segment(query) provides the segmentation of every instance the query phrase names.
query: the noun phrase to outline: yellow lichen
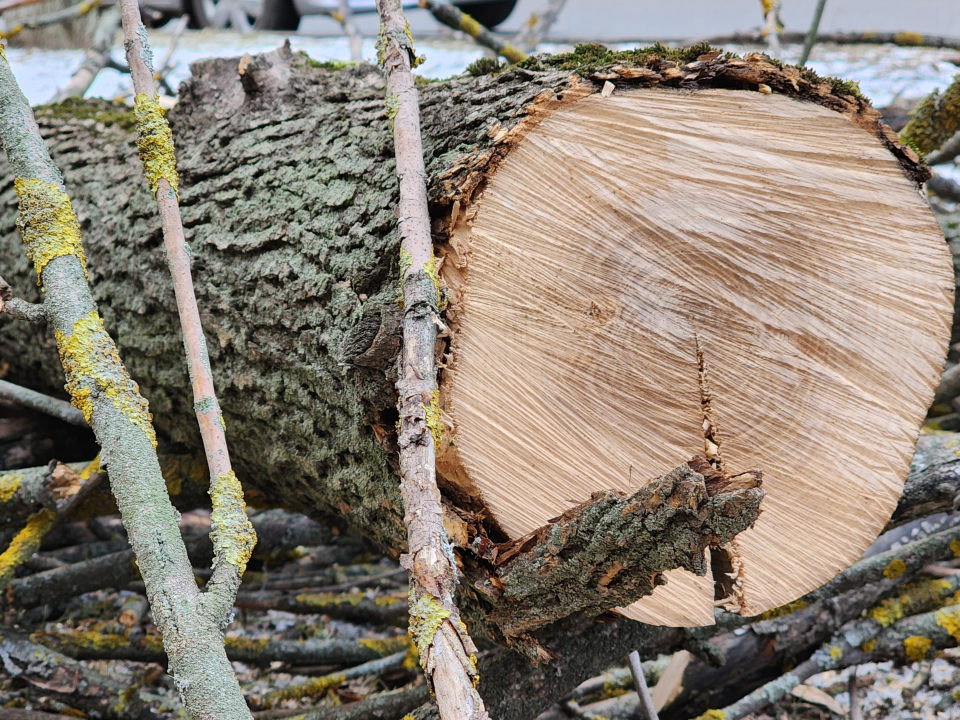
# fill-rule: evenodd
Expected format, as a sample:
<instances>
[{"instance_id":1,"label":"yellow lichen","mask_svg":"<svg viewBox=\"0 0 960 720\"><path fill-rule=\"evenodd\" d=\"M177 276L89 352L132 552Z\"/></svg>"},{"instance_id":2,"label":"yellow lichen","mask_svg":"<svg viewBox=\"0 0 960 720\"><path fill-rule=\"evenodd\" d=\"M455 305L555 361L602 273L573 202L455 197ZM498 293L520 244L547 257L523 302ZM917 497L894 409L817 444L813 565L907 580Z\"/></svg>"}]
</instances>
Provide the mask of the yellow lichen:
<instances>
[{"instance_id":1,"label":"yellow lichen","mask_svg":"<svg viewBox=\"0 0 960 720\"><path fill-rule=\"evenodd\" d=\"M79 478L84 481L88 480L94 473L100 473L100 456L98 452L96 457L84 468L77 474Z\"/></svg>"},{"instance_id":2,"label":"yellow lichen","mask_svg":"<svg viewBox=\"0 0 960 720\"><path fill-rule=\"evenodd\" d=\"M904 639L903 643L906 656L909 661L918 661L924 659L932 643L930 639L922 636L911 636Z\"/></svg>"},{"instance_id":3,"label":"yellow lichen","mask_svg":"<svg viewBox=\"0 0 960 720\"><path fill-rule=\"evenodd\" d=\"M71 395L73 405L80 409L89 424L93 413L90 384L96 383L113 405L127 416L131 422L142 430L155 448L156 438L147 402L139 393L139 387L130 377L120 359L116 346L104 328L103 323L97 312L93 312L75 322L72 334L68 336L57 329L56 338L67 381L65 388Z\"/></svg>"},{"instance_id":4,"label":"yellow lichen","mask_svg":"<svg viewBox=\"0 0 960 720\"><path fill-rule=\"evenodd\" d=\"M715 709L709 709L704 713L696 718L694 720L725 720L727 714L723 710Z\"/></svg>"},{"instance_id":5,"label":"yellow lichen","mask_svg":"<svg viewBox=\"0 0 960 720\"><path fill-rule=\"evenodd\" d=\"M894 44L902 46L922 46L924 41L922 34L913 32L899 32L894 37Z\"/></svg>"},{"instance_id":6,"label":"yellow lichen","mask_svg":"<svg viewBox=\"0 0 960 720\"><path fill-rule=\"evenodd\" d=\"M20 473L12 473L8 474L0 475L0 502L6 503L12 499L21 485L24 475Z\"/></svg>"},{"instance_id":7,"label":"yellow lichen","mask_svg":"<svg viewBox=\"0 0 960 720\"><path fill-rule=\"evenodd\" d=\"M53 631L42 631L31 636L35 642L41 642L45 639L53 640L58 647L76 650L111 650L129 646L129 640L125 635L114 633L102 633L95 630L57 630Z\"/></svg>"},{"instance_id":8,"label":"yellow lichen","mask_svg":"<svg viewBox=\"0 0 960 720\"><path fill-rule=\"evenodd\" d=\"M263 653L269 645L270 640L266 638L260 639L255 639L240 637L224 637L225 648L230 649L250 655L259 655Z\"/></svg>"},{"instance_id":9,"label":"yellow lichen","mask_svg":"<svg viewBox=\"0 0 960 720\"><path fill-rule=\"evenodd\" d=\"M373 638L364 638L359 640L360 645L369 649L378 654L379 656L384 657L394 654L403 650L409 650L414 646L409 636L399 636L385 639Z\"/></svg>"},{"instance_id":10,"label":"yellow lichen","mask_svg":"<svg viewBox=\"0 0 960 720\"><path fill-rule=\"evenodd\" d=\"M960 557L960 539L955 539L951 541L950 546L949 546L955 557ZM957 454L960 455L960 453Z\"/></svg>"},{"instance_id":11,"label":"yellow lichen","mask_svg":"<svg viewBox=\"0 0 960 720\"><path fill-rule=\"evenodd\" d=\"M5 48L4 44L0 41L0 57L2 57L6 62L7 58L5 52Z\"/></svg>"},{"instance_id":12,"label":"yellow lichen","mask_svg":"<svg viewBox=\"0 0 960 720\"><path fill-rule=\"evenodd\" d=\"M214 482L210 490L212 505L211 519L212 529L211 535L215 553L215 562L221 558L238 568L242 576L258 538L246 514L242 487L233 470L221 475Z\"/></svg>"},{"instance_id":13,"label":"yellow lichen","mask_svg":"<svg viewBox=\"0 0 960 720\"><path fill-rule=\"evenodd\" d=\"M904 574L907 569L906 564L901 559L895 559L888 564L883 573L885 577L892 580Z\"/></svg>"},{"instance_id":14,"label":"yellow lichen","mask_svg":"<svg viewBox=\"0 0 960 720\"><path fill-rule=\"evenodd\" d=\"M472 37L476 38L480 31L480 24L472 17L466 13L462 13L460 27L461 30Z\"/></svg>"},{"instance_id":15,"label":"yellow lichen","mask_svg":"<svg viewBox=\"0 0 960 720\"><path fill-rule=\"evenodd\" d=\"M42 271L51 260L57 257L75 255L86 273L86 259L81 244L80 227L69 198L57 184L44 182L38 179L15 178L14 185L19 201L19 216L16 224L27 247L27 254L34 263L39 285L42 281Z\"/></svg>"},{"instance_id":16,"label":"yellow lichen","mask_svg":"<svg viewBox=\"0 0 960 720\"><path fill-rule=\"evenodd\" d=\"M413 256L409 251L404 248L401 248L400 253L400 260L399 265L401 280L413 264Z\"/></svg>"},{"instance_id":17,"label":"yellow lichen","mask_svg":"<svg viewBox=\"0 0 960 720\"><path fill-rule=\"evenodd\" d=\"M871 639L861 644L860 649L868 653L873 652L876 646L876 639Z\"/></svg>"},{"instance_id":18,"label":"yellow lichen","mask_svg":"<svg viewBox=\"0 0 960 720\"><path fill-rule=\"evenodd\" d=\"M768 620L779 617L787 616L807 607L807 603L803 600L797 600L764 612L760 616L760 620Z\"/></svg>"},{"instance_id":19,"label":"yellow lichen","mask_svg":"<svg viewBox=\"0 0 960 720\"><path fill-rule=\"evenodd\" d=\"M394 123L396 116L399 111L400 105L399 97L395 94L388 94L385 101L385 104L390 127L391 135L394 131ZM402 265L403 254L404 250L401 250L401 265ZM403 270L401 266L401 276L403 275Z\"/></svg>"},{"instance_id":20,"label":"yellow lichen","mask_svg":"<svg viewBox=\"0 0 960 720\"><path fill-rule=\"evenodd\" d=\"M340 605L347 604L355 606L367 598L366 594L361 592L355 593L342 593L338 594L330 593L319 593L301 594L295 597L297 603L318 607L326 605ZM399 597L389 596L379 596L374 599L375 605L382 607L388 607L402 601Z\"/></svg>"},{"instance_id":21,"label":"yellow lichen","mask_svg":"<svg viewBox=\"0 0 960 720\"><path fill-rule=\"evenodd\" d=\"M56 520L56 514L48 508L44 508L29 517L25 526L13 539L7 548L0 556L0 588L5 587L11 580L17 567L31 557L39 549L41 541L53 526Z\"/></svg>"},{"instance_id":22,"label":"yellow lichen","mask_svg":"<svg viewBox=\"0 0 960 720\"><path fill-rule=\"evenodd\" d=\"M438 307L442 303L441 280L437 268L435 257L431 249L431 255L428 261L424 263L424 271L432 281L436 291Z\"/></svg>"},{"instance_id":23,"label":"yellow lichen","mask_svg":"<svg viewBox=\"0 0 960 720\"><path fill-rule=\"evenodd\" d=\"M889 627L902 618L912 614L916 609L924 607L928 608L951 596L953 589L952 583L942 579L932 579L905 585L900 595L883 600L876 606L867 611L867 616L877 620L882 627Z\"/></svg>"},{"instance_id":24,"label":"yellow lichen","mask_svg":"<svg viewBox=\"0 0 960 720\"><path fill-rule=\"evenodd\" d=\"M178 179L172 134L162 109L156 100L145 94L137 94L135 98L135 113L138 135L137 146L144 170L144 174L154 195L158 192L160 178L166 179L178 197Z\"/></svg>"},{"instance_id":25,"label":"yellow lichen","mask_svg":"<svg viewBox=\"0 0 960 720\"><path fill-rule=\"evenodd\" d=\"M263 701L264 707L269 708L279 702L290 699L298 699L321 696L329 690L336 687L345 682L346 678L342 673L319 677L307 682L287 687L267 694Z\"/></svg>"},{"instance_id":26,"label":"yellow lichen","mask_svg":"<svg viewBox=\"0 0 960 720\"><path fill-rule=\"evenodd\" d=\"M843 652L841 648L837 646L832 646L829 651L829 655L831 659L836 660L840 660L843 656Z\"/></svg>"},{"instance_id":27,"label":"yellow lichen","mask_svg":"<svg viewBox=\"0 0 960 720\"><path fill-rule=\"evenodd\" d=\"M936 612L935 619L938 625L943 628L955 639L960 640L960 606L953 606Z\"/></svg>"},{"instance_id":28,"label":"yellow lichen","mask_svg":"<svg viewBox=\"0 0 960 720\"><path fill-rule=\"evenodd\" d=\"M431 402L428 406L421 405L425 413L426 423L434 439L435 451L439 451L443 435L444 428L439 403L439 389L434 389L431 394Z\"/></svg>"},{"instance_id":29,"label":"yellow lichen","mask_svg":"<svg viewBox=\"0 0 960 720\"><path fill-rule=\"evenodd\" d=\"M431 646L435 635L442 625L443 621L451 615L451 611L444 608L433 595L425 593L416 598L413 588L411 586L409 603L410 607L409 627L408 631L416 646L422 665L426 670L425 661L427 651Z\"/></svg>"},{"instance_id":30,"label":"yellow lichen","mask_svg":"<svg viewBox=\"0 0 960 720\"><path fill-rule=\"evenodd\" d=\"M155 634L148 634L141 642L141 646L148 651L156 653L165 652L165 649L163 643L162 636Z\"/></svg>"}]
</instances>

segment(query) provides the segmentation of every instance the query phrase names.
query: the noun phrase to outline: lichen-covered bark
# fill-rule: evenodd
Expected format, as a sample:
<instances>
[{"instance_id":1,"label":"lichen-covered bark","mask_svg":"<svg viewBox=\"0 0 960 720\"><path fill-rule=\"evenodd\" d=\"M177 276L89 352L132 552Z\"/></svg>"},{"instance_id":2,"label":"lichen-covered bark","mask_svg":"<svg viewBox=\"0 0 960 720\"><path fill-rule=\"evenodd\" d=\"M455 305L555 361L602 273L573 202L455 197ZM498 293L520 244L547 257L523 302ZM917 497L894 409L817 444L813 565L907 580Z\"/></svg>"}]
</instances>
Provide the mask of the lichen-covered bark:
<instances>
[{"instance_id":1,"label":"lichen-covered bark","mask_svg":"<svg viewBox=\"0 0 960 720\"><path fill-rule=\"evenodd\" d=\"M486 620L509 640L515 640L577 611L594 617L618 606L625 606L652 592L663 571L679 566L701 575L706 574L705 551L710 547L720 547L756 521L763 495L758 473L749 473L749 482L732 492L711 492L703 477L685 464L630 496L609 491L595 494L590 502L568 510L556 522L500 548L495 558L496 572L488 579L478 580L474 586L494 605Z\"/></svg>"}]
</instances>

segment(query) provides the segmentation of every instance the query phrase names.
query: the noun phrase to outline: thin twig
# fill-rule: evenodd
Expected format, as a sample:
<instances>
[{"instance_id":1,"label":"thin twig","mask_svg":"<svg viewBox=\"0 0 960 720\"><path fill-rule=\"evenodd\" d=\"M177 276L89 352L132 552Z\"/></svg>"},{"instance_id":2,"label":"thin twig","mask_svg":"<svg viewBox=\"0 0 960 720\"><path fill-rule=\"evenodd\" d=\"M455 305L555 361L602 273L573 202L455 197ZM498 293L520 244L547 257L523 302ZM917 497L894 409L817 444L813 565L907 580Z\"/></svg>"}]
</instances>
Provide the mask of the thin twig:
<instances>
[{"instance_id":1,"label":"thin twig","mask_svg":"<svg viewBox=\"0 0 960 720\"><path fill-rule=\"evenodd\" d=\"M802 67L807 63L813 47L816 42L818 32L826 0L818 0L809 31L805 40L800 59L797 64Z\"/></svg>"},{"instance_id":2,"label":"thin twig","mask_svg":"<svg viewBox=\"0 0 960 720\"><path fill-rule=\"evenodd\" d=\"M96 25L90 45L87 49L83 60L67 84L57 92L52 101L56 103L71 97L82 98L101 70L109 65L116 32L120 24L120 8L114 5L102 11Z\"/></svg>"},{"instance_id":3,"label":"thin twig","mask_svg":"<svg viewBox=\"0 0 960 720\"><path fill-rule=\"evenodd\" d=\"M818 34L815 41L819 44L836 44L840 45L859 44L877 45L882 44L891 44L904 47L927 47L960 50L960 38L928 35L912 32L845 32ZM717 46L734 44L749 45L765 44L766 33L753 31L692 38L684 41L684 46L702 42ZM780 40L782 44L801 44L805 42L808 33L802 32L780 32Z\"/></svg>"},{"instance_id":4,"label":"thin twig","mask_svg":"<svg viewBox=\"0 0 960 720\"><path fill-rule=\"evenodd\" d=\"M848 680L849 712L848 720L862 720L862 715L858 690L857 666L852 666Z\"/></svg>"},{"instance_id":5,"label":"thin twig","mask_svg":"<svg viewBox=\"0 0 960 720\"><path fill-rule=\"evenodd\" d=\"M938 149L927 154L924 162L931 166L949 163L955 159L960 153L960 132L957 132Z\"/></svg>"},{"instance_id":6,"label":"thin twig","mask_svg":"<svg viewBox=\"0 0 960 720\"><path fill-rule=\"evenodd\" d=\"M176 49L181 38L189 23L189 15L182 15L174 29L172 37L168 45L164 56L157 70L154 75L154 78L170 97L174 97L176 93L167 81L167 76L171 70L171 65Z\"/></svg>"},{"instance_id":7,"label":"thin twig","mask_svg":"<svg viewBox=\"0 0 960 720\"><path fill-rule=\"evenodd\" d=\"M566 4L566 0L548 0L546 8L538 14L533 22L525 24L515 39L516 45L524 52L533 52L546 36L561 11Z\"/></svg>"},{"instance_id":8,"label":"thin twig","mask_svg":"<svg viewBox=\"0 0 960 720\"><path fill-rule=\"evenodd\" d=\"M409 651L405 650L383 658L379 658L339 672L315 678L306 682L287 686L269 693L264 697L264 708L270 708L283 700L292 699L299 699L318 696L348 680L379 674L385 670L401 665L409 655Z\"/></svg>"},{"instance_id":9,"label":"thin twig","mask_svg":"<svg viewBox=\"0 0 960 720\"><path fill-rule=\"evenodd\" d=\"M956 203L960 202L960 184L953 180L935 172L926 185L927 190L944 200Z\"/></svg>"},{"instance_id":10,"label":"thin twig","mask_svg":"<svg viewBox=\"0 0 960 720\"><path fill-rule=\"evenodd\" d=\"M69 403L0 379L0 398L10 401L22 406L27 407L57 418L71 424L82 427L89 427L81 412Z\"/></svg>"},{"instance_id":11,"label":"thin twig","mask_svg":"<svg viewBox=\"0 0 960 720\"><path fill-rule=\"evenodd\" d=\"M479 23L469 15L444 0L419 0L420 7L428 9L439 22L455 30L464 32L480 45L489 48L512 63L522 62L527 56L525 52L498 37L491 31Z\"/></svg>"},{"instance_id":12,"label":"thin twig","mask_svg":"<svg viewBox=\"0 0 960 720\"><path fill-rule=\"evenodd\" d=\"M628 659L631 673L637 693L640 699L640 705L643 709L646 720L658 720L658 716L649 690L646 683L638 651L634 651L629 654Z\"/></svg>"},{"instance_id":13,"label":"thin twig","mask_svg":"<svg viewBox=\"0 0 960 720\"><path fill-rule=\"evenodd\" d=\"M138 132L138 147L146 178L157 201L164 240L165 256L172 278L183 335L188 370L193 389L194 405L210 473L212 538L215 556L213 573L206 587L204 608L218 625L225 626L246 566L256 542L256 534L246 514L242 488L232 469L227 446L224 421L216 395L190 269L190 259L185 242L178 200L178 181L172 134L163 112L154 97L152 57L137 0L121 0L124 45L135 91L135 110ZM236 717L250 717L233 673L229 712ZM198 694L189 699L183 691L183 702L188 711L194 712L202 699ZM180 688L190 685L187 680Z\"/></svg>"},{"instance_id":14,"label":"thin twig","mask_svg":"<svg viewBox=\"0 0 960 720\"><path fill-rule=\"evenodd\" d=\"M489 717L477 689L476 649L454 601L458 570L445 529L435 471L435 453L442 437L435 357L441 291L431 234L417 92L412 69L419 63L399 0L377 0L381 26L377 55L387 79L386 107L393 131L399 192L398 221L401 244L400 261L404 314L399 390L399 433L401 485L408 539L408 553L401 557L401 563L410 573L410 634L414 638L428 682L436 694L441 719L485 720Z\"/></svg>"},{"instance_id":15,"label":"thin twig","mask_svg":"<svg viewBox=\"0 0 960 720\"><path fill-rule=\"evenodd\" d=\"M339 0L337 14L330 13L341 25L348 39L351 53L351 61L357 63L362 62L362 36L353 21L353 12L350 7L348 0Z\"/></svg>"}]
</instances>

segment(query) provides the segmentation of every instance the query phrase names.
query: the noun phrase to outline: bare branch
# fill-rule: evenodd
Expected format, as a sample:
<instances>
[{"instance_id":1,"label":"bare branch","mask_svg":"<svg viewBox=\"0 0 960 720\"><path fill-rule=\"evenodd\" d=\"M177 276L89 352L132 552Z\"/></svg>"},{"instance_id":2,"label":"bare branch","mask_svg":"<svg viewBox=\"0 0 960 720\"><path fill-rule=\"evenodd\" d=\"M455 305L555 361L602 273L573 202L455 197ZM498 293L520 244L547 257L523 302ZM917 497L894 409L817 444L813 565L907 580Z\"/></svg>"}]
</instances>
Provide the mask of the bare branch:
<instances>
[{"instance_id":1,"label":"bare branch","mask_svg":"<svg viewBox=\"0 0 960 720\"><path fill-rule=\"evenodd\" d=\"M477 689L476 649L454 601L458 570L444 526L440 495L436 481L436 449L442 433L436 377L435 351L441 294L431 235L417 93L412 70L419 63L399 0L377 0L381 24L377 53L387 81L387 110L392 122L399 187L398 217L401 242L400 262L404 312L400 378L398 382L400 417L398 439L409 552L401 557L401 563L410 573L410 626L428 682L437 696L442 719L485 720L488 716Z\"/></svg>"},{"instance_id":2,"label":"bare branch","mask_svg":"<svg viewBox=\"0 0 960 720\"><path fill-rule=\"evenodd\" d=\"M496 54L504 57L511 63L517 63L523 61L528 56L525 52L498 37L491 31L479 23L469 15L444 0L420 0L420 6L430 11L436 20L455 30L463 32L471 37L480 45L493 50Z\"/></svg>"},{"instance_id":3,"label":"bare branch","mask_svg":"<svg viewBox=\"0 0 960 720\"><path fill-rule=\"evenodd\" d=\"M0 379L0 398L4 399L58 418L68 423L82 427L89 427L81 412L69 403L17 385Z\"/></svg>"}]
</instances>

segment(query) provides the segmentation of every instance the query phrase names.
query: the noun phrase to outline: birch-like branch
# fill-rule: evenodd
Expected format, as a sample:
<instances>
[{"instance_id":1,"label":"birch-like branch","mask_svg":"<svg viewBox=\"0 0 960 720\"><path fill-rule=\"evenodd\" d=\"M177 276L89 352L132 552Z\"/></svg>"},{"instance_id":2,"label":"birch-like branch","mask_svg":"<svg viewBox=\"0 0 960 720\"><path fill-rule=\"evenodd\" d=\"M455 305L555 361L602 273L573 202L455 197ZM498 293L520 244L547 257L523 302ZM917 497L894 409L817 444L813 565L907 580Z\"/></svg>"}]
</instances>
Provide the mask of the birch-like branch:
<instances>
[{"instance_id":1,"label":"birch-like branch","mask_svg":"<svg viewBox=\"0 0 960 720\"><path fill-rule=\"evenodd\" d=\"M473 38L476 43L493 51L511 63L517 63L526 59L527 54L520 49L501 39L494 33L478 22L472 17L444 0L419 0L419 6L428 9L436 20L452 29L463 32Z\"/></svg>"},{"instance_id":2,"label":"birch-like branch","mask_svg":"<svg viewBox=\"0 0 960 720\"><path fill-rule=\"evenodd\" d=\"M485 720L488 716L477 689L476 650L454 600L458 569L443 524L440 494L436 483L435 453L442 436L435 357L441 291L430 229L418 99L412 69L419 63L399 0L377 0L381 24L377 55L387 80L386 108L393 130L399 191L398 223L401 242L400 266L404 308L403 343L397 387L399 392L401 485L408 536L408 551L400 562L410 573L410 627L428 682L436 694L442 720Z\"/></svg>"},{"instance_id":3,"label":"birch-like branch","mask_svg":"<svg viewBox=\"0 0 960 720\"><path fill-rule=\"evenodd\" d=\"M86 50L84 58L67 84L57 92L52 101L56 103L71 97L82 98L94 81L101 70L108 65L111 59L110 55L117 29L120 23L120 8L114 5L102 11L96 25L90 45Z\"/></svg>"},{"instance_id":4,"label":"birch-like branch","mask_svg":"<svg viewBox=\"0 0 960 720\"><path fill-rule=\"evenodd\" d=\"M189 713L199 720L248 720L250 715L223 647L222 636L228 609L218 613L198 590L179 529L177 515L167 493L156 452L156 439L148 406L124 366L112 338L107 334L87 283L86 262L80 239L80 228L61 177L44 144L30 106L17 85L8 62L0 52L0 137L15 175L14 184L21 205L17 224L44 291L44 306L48 322L54 330L67 381L66 389L92 428L101 447L101 464L108 470L112 488L142 575L156 624L162 634L170 668Z\"/></svg>"},{"instance_id":5,"label":"birch-like branch","mask_svg":"<svg viewBox=\"0 0 960 720\"><path fill-rule=\"evenodd\" d=\"M223 630L229 622L228 617L256 541L256 534L246 514L242 488L232 468L226 441L224 420L216 395L207 349L194 289L179 207L178 180L172 134L163 112L155 98L152 56L137 0L120 0L126 55L134 86L139 152L147 182L157 201L165 247L165 256L172 278L182 330L188 370L194 395L194 405L210 473L212 536L215 554L213 572L203 597L204 610ZM233 710L239 718L250 716L238 691ZM183 702L189 711L193 711L184 695Z\"/></svg>"},{"instance_id":6,"label":"birch-like branch","mask_svg":"<svg viewBox=\"0 0 960 720\"><path fill-rule=\"evenodd\" d=\"M80 411L69 403L17 385L0 379L0 398L4 399L22 406L27 407L57 418L71 424L82 427L89 427Z\"/></svg>"},{"instance_id":7,"label":"birch-like branch","mask_svg":"<svg viewBox=\"0 0 960 720\"><path fill-rule=\"evenodd\" d=\"M164 240L166 261L172 277L183 335L188 370L194 395L194 405L209 469L215 563L208 589L207 608L219 615L225 615L231 607L256 541L256 535L246 515L242 489L232 469L225 434L225 426L216 394L192 279L189 256L185 241L178 200L178 180L172 134L163 112L154 96L154 75L152 57L136 0L121 0L124 44L134 86L139 151L147 181L157 201Z\"/></svg>"}]
</instances>

